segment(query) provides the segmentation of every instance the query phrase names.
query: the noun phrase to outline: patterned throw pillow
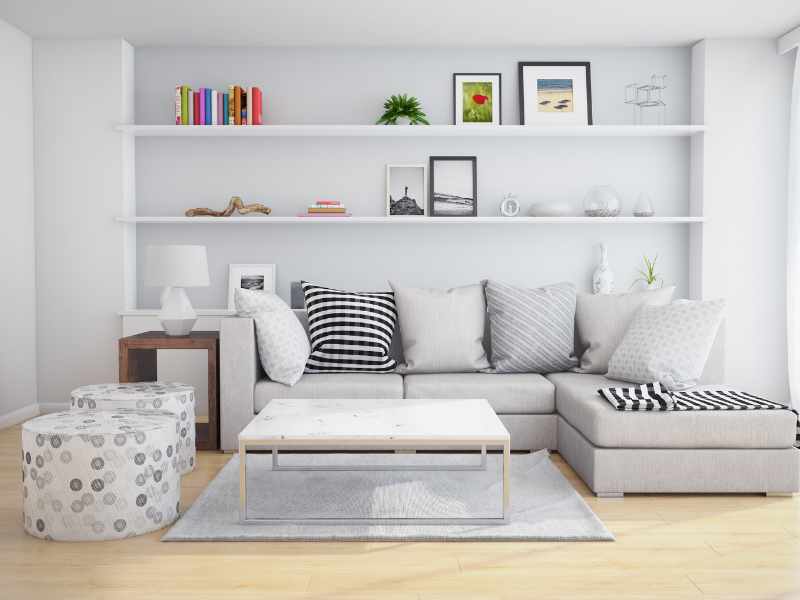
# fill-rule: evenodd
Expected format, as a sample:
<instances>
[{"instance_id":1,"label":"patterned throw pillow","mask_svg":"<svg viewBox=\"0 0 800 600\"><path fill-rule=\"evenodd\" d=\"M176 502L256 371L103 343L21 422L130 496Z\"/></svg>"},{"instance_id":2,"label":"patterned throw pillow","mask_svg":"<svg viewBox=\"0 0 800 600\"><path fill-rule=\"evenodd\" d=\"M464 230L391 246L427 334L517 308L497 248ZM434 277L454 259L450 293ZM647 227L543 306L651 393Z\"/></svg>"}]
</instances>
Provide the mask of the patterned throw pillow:
<instances>
[{"instance_id":1,"label":"patterned throw pillow","mask_svg":"<svg viewBox=\"0 0 800 600\"><path fill-rule=\"evenodd\" d=\"M576 304L576 289L571 283L563 283L532 289L514 286L494 281L486 281L486 296L491 329L491 361L496 373L549 373L563 371L575 366L577 361L574 355L574 327Z\"/></svg>"},{"instance_id":2,"label":"patterned throw pillow","mask_svg":"<svg viewBox=\"0 0 800 600\"><path fill-rule=\"evenodd\" d=\"M302 324L292 310L280 297L271 293L241 289L235 289L234 298L238 316L254 318L257 344L262 367L269 378L274 381L292 386L301 378L310 352L310 344Z\"/></svg>"},{"instance_id":3,"label":"patterned throw pillow","mask_svg":"<svg viewBox=\"0 0 800 600\"><path fill-rule=\"evenodd\" d=\"M396 361L388 354L394 333L397 317L393 292L347 292L314 285L303 281L302 285L309 324L309 335L311 342L311 353L305 368L306 373L357 372L391 372L396 368Z\"/></svg>"},{"instance_id":4,"label":"patterned throw pillow","mask_svg":"<svg viewBox=\"0 0 800 600\"><path fill-rule=\"evenodd\" d=\"M623 339L610 359L607 377L637 383L659 382L670 390L682 390L695 386L700 378L723 316L725 300L701 301L680 300L665 306L643 306L634 318Z\"/></svg>"}]
</instances>

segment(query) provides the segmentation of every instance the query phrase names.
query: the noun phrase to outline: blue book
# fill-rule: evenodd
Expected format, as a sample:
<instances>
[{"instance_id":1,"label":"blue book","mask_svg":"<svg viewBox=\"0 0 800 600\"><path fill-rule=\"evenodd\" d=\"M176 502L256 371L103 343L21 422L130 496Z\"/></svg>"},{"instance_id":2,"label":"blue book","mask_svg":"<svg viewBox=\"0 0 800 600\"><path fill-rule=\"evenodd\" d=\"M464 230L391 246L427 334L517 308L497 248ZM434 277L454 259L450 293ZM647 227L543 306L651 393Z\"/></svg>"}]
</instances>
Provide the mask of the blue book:
<instances>
[{"instance_id":1,"label":"blue book","mask_svg":"<svg viewBox=\"0 0 800 600\"><path fill-rule=\"evenodd\" d=\"M229 110L229 97L228 93L223 93L223 104L222 123L225 125L229 124L228 118Z\"/></svg>"},{"instance_id":2,"label":"blue book","mask_svg":"<svg viewBox=\"0 0 800 600\"><path fill-rule=\"evenodd\" d=\"M205 98L205 125L212 125L212 114L211 97L212 97L210 88L204 88Z\"/></svg>"}]
</instances>

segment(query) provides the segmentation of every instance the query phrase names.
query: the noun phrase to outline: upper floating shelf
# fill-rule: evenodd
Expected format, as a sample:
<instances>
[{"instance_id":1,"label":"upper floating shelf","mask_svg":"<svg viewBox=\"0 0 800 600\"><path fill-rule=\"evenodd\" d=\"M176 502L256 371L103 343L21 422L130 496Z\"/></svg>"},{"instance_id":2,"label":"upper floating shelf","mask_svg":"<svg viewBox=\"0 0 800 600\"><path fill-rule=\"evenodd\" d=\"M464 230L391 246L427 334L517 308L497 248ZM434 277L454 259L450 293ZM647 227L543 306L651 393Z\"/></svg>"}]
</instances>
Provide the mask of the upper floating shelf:
<instances>
[{"instance_id":1,"label":"upper floating shelf","mask_svg":"<svg viewBox=\"0 0 800 600\"><path fill-rule=\"evenodd\" d=\"M161 125L117 125L116 130L130 135L148 137L686 137L706 132L706 125L667 125L659 126L641 125L553 126L549 127L512 125L490 126L464 126L444 125L418 126L402 125L389 126L381 125L277 125L243 126L210 125L200 126Z\"/></svg>"},{"instance_id":2,"label":"upper floating shelf","mask_svg":"<svg viewBox=\"0 0 800 600\"><path fill-rule=\"evenodd\" d=\"M599 225L632 224L638 225L659 224L702 223L707 219L703 217L686 216L638 217L627 216L621 217L490 217L486 216L470 217L397 217L376 216L370 217L283 217L279 216L251 217L177 217L131 216L129 217L117 217L116 221L123 223L178 224L207 225L246 224L261 225L296 224L344 226L362 224L423 225L459 224L464 225L487 224L514 225L533 224L584 224Z\"/></svg>"}]
</instances>

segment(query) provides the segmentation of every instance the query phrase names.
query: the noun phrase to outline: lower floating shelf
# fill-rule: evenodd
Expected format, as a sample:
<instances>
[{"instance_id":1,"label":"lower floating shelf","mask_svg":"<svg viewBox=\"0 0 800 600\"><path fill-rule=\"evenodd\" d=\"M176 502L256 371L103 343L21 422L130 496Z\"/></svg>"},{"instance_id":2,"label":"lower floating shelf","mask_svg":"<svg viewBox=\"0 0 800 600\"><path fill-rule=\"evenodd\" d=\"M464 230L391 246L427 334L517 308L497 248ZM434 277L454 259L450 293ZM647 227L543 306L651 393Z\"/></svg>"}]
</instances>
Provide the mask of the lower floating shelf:
<instances>
[{"instance_id":1,"label":"lower floating shelf","mask_svg":"<svg viewBox=\"0 0 800 600\"><path fill-rule=\"evenodd\" d=\"M454 224L466 225L487 224L507 225L540 224L582 224L601 225L630 224L634 225L704 223L707 218L690 216L634 217L630 216L620 217L587 217L583 216L563 217L428 217L420 216L398 217L375 216L369 217L288 217L284 216L246 217L181 217L131 216L115 218L119 223L140 224L182 224L205 225L238 224L261 225L295 224L312 225L332 225L337 226L367 224L410 225L431 225Z\"/></svg>"}]
</instances>

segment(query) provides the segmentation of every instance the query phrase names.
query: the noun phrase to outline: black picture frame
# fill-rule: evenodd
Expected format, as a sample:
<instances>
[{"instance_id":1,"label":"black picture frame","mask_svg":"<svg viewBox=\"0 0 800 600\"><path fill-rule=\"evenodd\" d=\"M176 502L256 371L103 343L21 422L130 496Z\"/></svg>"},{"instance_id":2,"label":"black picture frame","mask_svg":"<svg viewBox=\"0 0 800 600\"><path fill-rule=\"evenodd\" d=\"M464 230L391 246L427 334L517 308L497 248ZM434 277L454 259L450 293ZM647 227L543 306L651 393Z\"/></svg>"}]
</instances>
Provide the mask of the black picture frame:
<instances>
[{"instance_id":1,"label":"black picture frame","mask_svg":"<svg viewBox=\"0 0 800 600\"><path fill-rule=\"evenodd\" d=\"M429 156L429 215L432 217L476 217L478 201L477 194L477 156ZM454 214L437 214L435 208L436 162L454 161L467 162L471 163L472 179L472 209L470 213Z\"/></svg>"},{"instance_id":2,"label":"black picture frame","mask_svg":"<svg viewBox=\"0 0 800 600\"><path fill-rule=\"evenodd\" d=\"M470 73L453 73L453 88L452 111L452 124L457 126L457 104L456 100L457 94L457 80L459 76L475 77L482 76L497 77L498 81L498 89L496 95L495 93L498 109L498 121L497 125L502 125L502 73L472 72ZM491 101L495 102L494 97Z\"/></svg>"},{"instance_id":3,"label":"black picture frame","mask_svg":"<svg viewBox=\"0 0 800 600\"><path fill-rule=\"evenodd\" d=\"M536 61L519 61L518 66L519 108L520 112L520 125L526 125L525 118L525 93L523 76L524 68L528 66L553 66L576 67L585 67L587 102L587 125L593 125L592 106L591 79L591 73L590 62L586 61L546 61L542 62Z\"/></svg>"}]
</instances>

